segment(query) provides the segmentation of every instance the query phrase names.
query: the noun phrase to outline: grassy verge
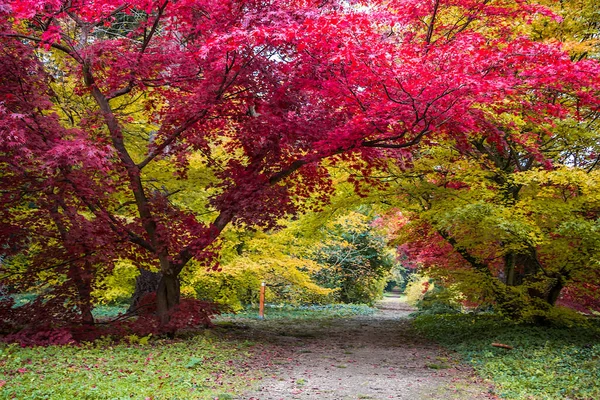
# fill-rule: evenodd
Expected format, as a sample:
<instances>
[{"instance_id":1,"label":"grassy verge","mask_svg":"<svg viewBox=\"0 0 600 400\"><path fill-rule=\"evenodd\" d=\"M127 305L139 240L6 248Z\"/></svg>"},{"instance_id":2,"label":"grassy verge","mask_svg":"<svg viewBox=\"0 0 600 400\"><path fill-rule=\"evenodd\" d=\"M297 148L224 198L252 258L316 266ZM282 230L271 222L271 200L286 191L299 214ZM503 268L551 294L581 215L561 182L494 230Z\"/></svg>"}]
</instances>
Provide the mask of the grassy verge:
<instances>
[{"instance_id":1,"label":"grassy verge","mask_svg":"<svg viewBox=\"0 0 600 400\"><path fill-rule=\"evenodd\" d=\"M15 345L0 344L0 399L50 399L54 400L73 399L232 399L248 390L259 377L260 371L252 366L257 355L268 358L268 350L255 343L241 340L236 342L219 339L217 334L208 330L206 334L175 340L161 340L132 336L124 339L130 343L115 343L107 339L79 346L57 346L30 348L21 348ZM268 306L265 313L268 320L287 324L288 320L321 320L373 313L374 309L360 305L298 306ZM96 317L111 318L123 311L123 307L107 306L95 309ZM219 319L257 319L257 310L251 309L239 314L220 316Z\"/></svg>"},{"instance_id":2,"label":"grassy verge","mask_svg":"<svg viewBox=\"0 0 600 400\"><path fill-rule=\"evenodd\" d=\"M600 327L598 323L566 328L526 326L510 323L495 316L487 315L476 316L461 314L457 315L426 315L415 318L415 326L419 332L462 355L465 361L471 364L481 376L494 382L496 386L497 394L506 399L582 399L600 399L600 386L598 382L600 375ZM513 346L513 350L492 347L490 343L501 343Z\"/></svg>"},{"instance_id":3,"label":"grassy verge","mask_svg":"<svg viewBox=\"0 0 600 400\"><path fill-rule=\"evenodd\" d=\"M249 386L258 376L246 363L252 344L247 343L235 344L214 341L204 336L197 336L185 340L157 341L132 340L135 344L114 344L98 342L77 347L72 346L37 348L20 348L15 345L0 345L0 399L154 399L231 399Z\"/></svg>"},{"instance_id":4,"label":"grassy verge","mask_svg":"<svg viewBox=\"0 0 600 400\"><path fill-rule=\"evenodd\" d=\"M331 305L291 306L289 305L269 305L265 306L265 319L272 320L278 320L282 319L291 320L307 320L333 318L342 318L351 317L357 315L370 315L377 310L366 305L344 304L333 304ZM234 319L258 319L258 308L250 308L235 314L224 314L219 318Z\"/></svg>"},{"instance_id":5,"label":"grassy verge","mask_svg":"<svg viewBox=\"0 0 600 400\"><path fill-rule=\"evenodd\" d=\"M269 304L265 306L265 319L289 319L293 320L304 319L341 318L351 317L357 315L369 315L375 312L377 309L361 304L342 304L320 305L297 306L287 305L275 305ZM128 309L128 305L99 305L94 308L93 312L95 317L101 319L111 319L117 317ZM258 319L258 307L251 307L237 313L226 313L216 319Z\"/></svg>"}]
</instances>

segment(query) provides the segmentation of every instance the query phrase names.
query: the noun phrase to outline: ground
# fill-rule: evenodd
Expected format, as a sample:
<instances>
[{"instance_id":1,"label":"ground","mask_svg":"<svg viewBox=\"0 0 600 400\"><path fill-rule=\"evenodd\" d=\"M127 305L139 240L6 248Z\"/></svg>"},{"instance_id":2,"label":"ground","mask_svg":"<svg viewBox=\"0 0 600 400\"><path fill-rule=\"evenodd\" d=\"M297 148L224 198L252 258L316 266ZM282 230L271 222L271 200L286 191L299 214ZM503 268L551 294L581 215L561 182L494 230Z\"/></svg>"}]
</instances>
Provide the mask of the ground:
<instances>
[{"instance_id":1,"label":"ground","mask_svg":"<svg viewBox=\"0 0 600 400\"><path fill-rule=\"evenodd\" d=\"M339 400L356 399L493 399L491 387L476 377L470 368L457 362L455 355L428 341L417 336L412 327L409 315L413 310L396 295L387 298L378 304L378 311L374 314L342 319L283 321L255 321L235 322L227 335L246 338L279 349L272 353L279 355L264 367L269 371L268 378L263 379L258 389L238 398L246 400L331 399Z\"/></svg>"}]
</instances>

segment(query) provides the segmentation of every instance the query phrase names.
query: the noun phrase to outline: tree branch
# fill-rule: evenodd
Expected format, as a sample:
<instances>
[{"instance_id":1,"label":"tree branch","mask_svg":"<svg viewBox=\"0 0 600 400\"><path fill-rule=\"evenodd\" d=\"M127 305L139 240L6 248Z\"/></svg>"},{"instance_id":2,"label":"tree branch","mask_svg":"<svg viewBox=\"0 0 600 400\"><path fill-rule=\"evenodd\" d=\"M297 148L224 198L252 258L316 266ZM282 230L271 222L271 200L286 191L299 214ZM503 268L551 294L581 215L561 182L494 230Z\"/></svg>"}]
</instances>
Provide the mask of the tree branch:
<instances>
[{"instance_id":1,"label":"tree branch","mask_svg":"<svg viewBox=\"0 0 600 400\"><path fill-rule=\"evenodd\" d=\"M189 119L171 133L168 138L163 141L160 145L156 146L144 160L137 164L137 168L140 170L142 169L158 156L183 133L207 114L207 110L202 110L199 114Z\"/></svg>"},{"instance_id":2,"label":"tree branch","mask_svg":"<svg viewBox=\"0 0 600 400\"><path fill-rule=\"evenodd\" d=\"M442 229L437 229L438 234L452 246L455 251L459 254L474 268L478 271L489 277L492 277L492 273L489 269L488 265L481 263L462 246L460 246L456 240L445 231Z\"/></svg>"},{"instance_id":3,"label":"tree branch","mask_svg":"<svg viewBox=\"0 0 600 400\"><path fill-rule=\"evenodd\" d=\"M429 23L425 41L428 45L431 44L432 37L433 35L435 22L439 8L440 2L441 1L437 0L435 2L433 11L430 23Z\"/></svg>"},{"instance_id":4,"label":"tree branch","mask_svg":"<svg viewBox=\"0 0 600 400\"><path fill-rule=\"evenodd\" d=\"M50 45L51 47L61 51L68 55L80 63L82 61L80 57L70 49L64 46L57 43L49 43L45 41L40 38L37 38L32 36L20 34L0 34L0 36L7 37L23 39L29 40L33 41L37 43L42 43Z\"/></svg>"}]
</instances>

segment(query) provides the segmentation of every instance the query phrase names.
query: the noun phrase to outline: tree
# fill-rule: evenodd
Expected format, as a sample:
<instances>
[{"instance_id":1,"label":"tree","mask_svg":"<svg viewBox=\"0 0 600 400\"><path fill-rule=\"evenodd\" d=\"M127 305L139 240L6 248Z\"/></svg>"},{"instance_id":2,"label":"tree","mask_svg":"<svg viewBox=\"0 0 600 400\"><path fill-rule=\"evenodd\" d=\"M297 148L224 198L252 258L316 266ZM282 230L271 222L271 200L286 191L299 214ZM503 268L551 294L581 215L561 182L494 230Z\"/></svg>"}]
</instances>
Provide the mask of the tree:
<instances>
[{"instance_id":1,"label":"tree","mask_svg":"<svg viewBox=\"0 0 600 400\"><path fill-rule=\"evenodd\" d=\"M554 39L560 41L573 59L593 58L597 59L600 54L600 42L599 38L600 26L600 16L597 11L598 7L594 0L577 0L565 2L543 1L542 3L551 8L556 14L560 16L560 20L554 21L538 21L528 28L534 40L543 40Z\"/></svg>"},{"instance_id":2,"label":"tree","mask_svg":"<svg viewBox=\"0 0 600 400\"><path fill-rule=\"evenodd\" d=\"M438 269L434 274L451 275L463 285L470 286L465 292L482 294L481 289L507 313L517 317L533 307L535 313L543 313L555 304L563 288L571 298L574 293L586 291L584 302L589 308L594 308L591 294L598 283L595 235L596 203L588 190L595 185L598 148L598 108L592 104L577 109L577 118L566 118L561 114L547 113L545 124L531 123L528 113L505 115L499 113L494 125L500 136L474 135L465 142L439 141L421 154L422 158L414 170L402 175L401 191L410 204L409 221L404 237L405 249L423 264ZM597 14L593 5L583 2L551 4L564 19L541 20L518 31L530 33L535 40L560 39L574 61L597 56ZM577 107L577 98L550 90L547 94L553 96L559 108Z\"/></svg>"},{"instance_id":3,"label":"tree","mask_svg":"<svg viewBox=\"0 0 600 400\"><path fill-rule=\"evenodd\" d=\"M381 297L386 283L394 264L394 257L387 248L387 240L383 234L377 230L369 216L359 212L351 212L328 223L325 228L323 243L316 245L312 258L317 262L326 266L316 271L313 275L317 283L325 287L338 290L339 301L346 303L363 303L372 304Z\"/></svg>"},{"instance_id":4,"label":"tree","mask_svg":"<svg viewBox=\"0 0 600 400\"><path fill-rule=\"evenodd\" d=\"M57 188L63 186L72 203L58 208L58 217L69 221L52 254L70 266L79 256L87 273L94 273L88 253L101 254L104 259L130 258L141 264L156 263L162 274L157 293L158 314L163 325L180 299L178 276L192 258L210 263L219 237L229 223L270 228L278 217L295 214L315 192L320 202L326 202L332 186L322 159L341 160L365 172L390 156L405 164L417 144L450 137L460 144L477 134L499 144L508 135L535 148L535 134L498 128L498 121L524 115L531 124L546 124L549 116L578 119L580 108L596 104L598 64L588 60L573 62L558 46L536 43L515 33L509 21L550 13L546 8L499 0L374 1L361 3L300 1L96 0L90 3L73 0L1 0L1 34L3 47L18 50L8 57L21 67L3 78L2 164L15 166L3 175L3 204L2 247L14 248L16 231L23 243L51 226L53 206L44 202L50 193L61 198ZM215 182L201 189L209 199L205 213L171 201L173 190L153 187L152 166L167 161L178 178L187 179L191 159L200 159L214 174ZM49 189L33 192L40 222L38 232L21 224L23 199L12 196L36 181ZM67 95L78 100L80 116L70 121L73 127L67 130L54 113ZM73 89L48 93L49 80ZM50 136L58 146L29 146L22 143L43 142ZM68 246L69 237L79 238L80 248ZM20 108L24 104L43 103L43 107ZM40 165L21 169L33 158ZM140 134L148 140L140 152ZM56 167L56 159L64 160L65 168ZM573 102L556 102L560 98L570 98Z\"/></svg>"},{"instance_id":5,"label":"tree","mask_svg":"<svg viewBox=\"0 0 600 400\"><path fill-rule=\"evenodd\" d=\"M107 159L111 151L105 144L97 142L81 129L63 127L52 108L48 78L30 48L21 43L12 41L3 46L0 61L3 72L0 82L1 103L0 111L2 115L0 147L2 170L2 213L2 247L4 255L27 254L27 261L6 259L2 266L9 269L8 275L3 276L3 283L22 290L33 286L46 295L39 298L32 306L43 307L48 298L56 298L49 304L59 304L65 313L67 308L74 306L80 310L79 317L86 323L93 323L91 299L92 284L97 271L111 266L111 255L121 244L104 225L89 220L82 211L81 194L70 182L78 182L79 188L94 196L97 205L109 202L111 184L110 167ZM31 312L36 321L60 319L57 315ZM66 297L72 299L70 304L64 303ZM32 272L22 277L24 269Z\"/></svg>"},{"instance_id":6,"label":"tree","mask_svg":"<svg viewBox=\"0 0 600 400\"><path fill-rule=\"evenodd\" d=\"M439 145L426 152L410 174L406 174L401 185L404 198L408 207L399 240L401 247L413 261L422 265L434 276L439 276L449 283L458 282L473 300L494 302L503 313L516 318L540 318L554 306L564 287L595 287L599 282L598 259L600 247L600 238L597 234L598 204L597 196L599 171L557 164L551 169L536 167L521 171L510 168L503 170L483 154L464 156L455 149Z\"/></svg>"}]
</instances>

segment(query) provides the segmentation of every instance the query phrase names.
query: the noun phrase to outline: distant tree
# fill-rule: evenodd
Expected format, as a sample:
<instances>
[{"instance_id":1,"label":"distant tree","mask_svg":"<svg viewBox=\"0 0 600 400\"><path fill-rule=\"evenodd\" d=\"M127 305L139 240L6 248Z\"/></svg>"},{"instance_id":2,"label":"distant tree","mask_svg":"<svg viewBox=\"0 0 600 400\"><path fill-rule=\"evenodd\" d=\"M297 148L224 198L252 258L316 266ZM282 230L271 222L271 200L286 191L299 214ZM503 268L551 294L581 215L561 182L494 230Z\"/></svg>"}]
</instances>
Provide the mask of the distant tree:
<instances>
[{"instance_id":1,"label":"distant tree","mask_svg":"<svg viewBox=\"0 0 600 400\"><path fill-rule=\"evenodd\" d=\"M363 303L372 304L381 297L391 271L394 266L394 256L387 247L387 238L373 226L368 216L357 212L351 212L326 224L322 242L316 245L312 256L315 261L325 266L312 274L316 282L327 288L336 289L339 301L346 303Z\"/></svg>"}]
</instances>

